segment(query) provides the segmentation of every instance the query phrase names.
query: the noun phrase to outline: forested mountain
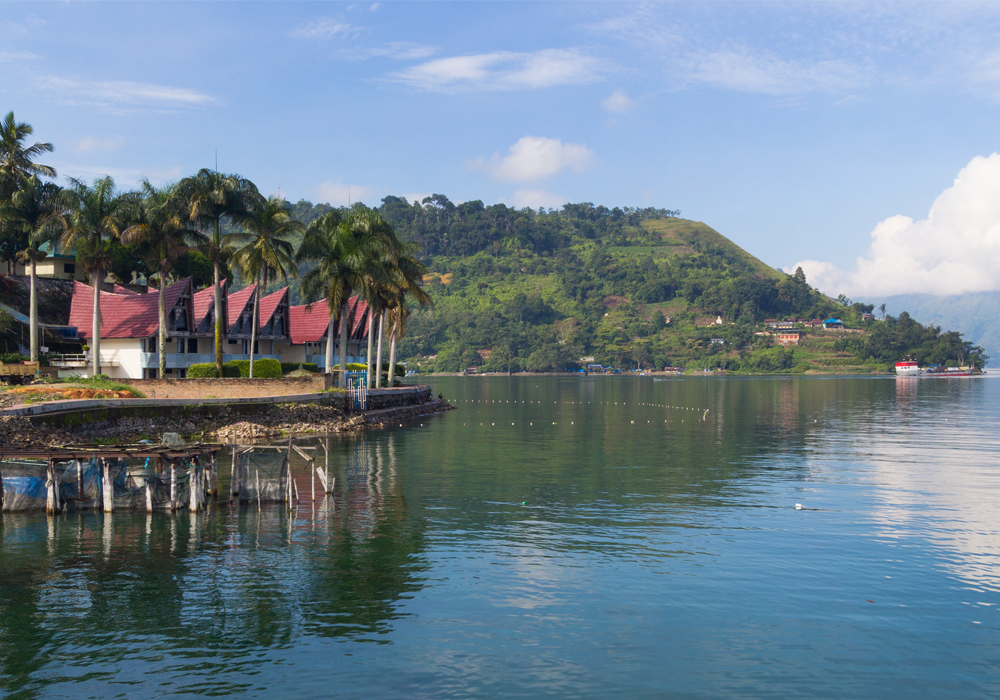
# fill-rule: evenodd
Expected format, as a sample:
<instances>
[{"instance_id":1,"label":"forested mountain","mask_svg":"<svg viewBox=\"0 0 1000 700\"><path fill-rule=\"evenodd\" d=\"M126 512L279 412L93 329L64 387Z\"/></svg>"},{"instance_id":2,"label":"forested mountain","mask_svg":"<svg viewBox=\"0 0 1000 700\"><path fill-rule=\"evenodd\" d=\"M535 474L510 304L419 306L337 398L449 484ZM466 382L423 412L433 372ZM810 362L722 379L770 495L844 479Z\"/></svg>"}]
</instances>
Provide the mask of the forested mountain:
<instances>
[{"instance_id":1,"label":"forested mountain","mask_svg":"<svg viewBox=\"0 0 1000 700\"><path fill-rule=\"evenodd\" d=\"M912 294L891 296L884 299L889 313L897 314L906 308L920 322L957 330L964 334L972 343L983 347L993 359L994 365L1000 357L1000 292L994 291L944 296L935 296L923 294Z\"/></svg>"},{"instance_id":2,"label":"forested mountain","mask_svg":"<svg viewBox=\"0 0 1000 700\"><path fill-rule=\"evenodd\" d=\"M577 366L585 356L618 368L678 366L753 371L828 369L831 364L860 371L882 368L903 352L943 363L976 360L981 354L966 341L932 328L920 336L907 314L883 323L861 318L873 305L834 301L811 288L801 271L792 276L771 268L703 223L682 219L679 211L649 208L609 208L588 203L568 204L559 210L514 209L502 204L486 206L480 200L456 204L438 193L414 204L400 197L386 197L378 210L404 240L412 242L431 272L425 280L436 305L413 313L400 349L402 356L439 371L456 371L472 365L491 370L547 370ZM880 324L878 344L842 340L833 336L795 350L772 346L771 336L755 336L765 318L826 319L832 315L859 329ZM328 207L301 201L292 208L306 224Z\"/></svg>"}]
</instances>

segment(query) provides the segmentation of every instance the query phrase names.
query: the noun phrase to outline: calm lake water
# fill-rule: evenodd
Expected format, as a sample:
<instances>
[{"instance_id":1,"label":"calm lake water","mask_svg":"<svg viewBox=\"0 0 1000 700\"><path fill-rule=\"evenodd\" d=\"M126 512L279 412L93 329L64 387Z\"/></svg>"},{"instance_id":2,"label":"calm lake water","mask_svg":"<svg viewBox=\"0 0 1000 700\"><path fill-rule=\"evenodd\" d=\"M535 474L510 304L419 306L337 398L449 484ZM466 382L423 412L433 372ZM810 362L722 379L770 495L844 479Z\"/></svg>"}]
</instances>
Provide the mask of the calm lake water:
<instances>
[{"instance_id":1,"label":"calm lake water","mask_svg":"<svg viewBox=\"0 0 1000 700\"><path fill-rule=\"evenodd\" d=\"M200 696L390 698L659 698L780 697L837 698L1000 697L1000 379L895 380L891 378L675 379L597 378L446 378L432 382L459 410L333 444L334 501L309 503L310 481L301 462L294 462L302 501L296 509L218 506L198 516L124 513L6 516L0 525L0 697L49 698Z\"/></svg>"}]
</instances>

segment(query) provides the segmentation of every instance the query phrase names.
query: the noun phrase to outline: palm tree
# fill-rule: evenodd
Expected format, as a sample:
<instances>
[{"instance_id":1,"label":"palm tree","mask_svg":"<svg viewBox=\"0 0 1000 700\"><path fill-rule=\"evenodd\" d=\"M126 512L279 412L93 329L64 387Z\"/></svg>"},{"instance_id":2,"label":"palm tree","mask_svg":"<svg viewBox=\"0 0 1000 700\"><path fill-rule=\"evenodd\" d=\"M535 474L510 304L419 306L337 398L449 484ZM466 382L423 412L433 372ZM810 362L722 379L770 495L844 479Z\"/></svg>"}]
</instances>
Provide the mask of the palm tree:
<instances>
[{"instance_id":1,"label":"palm tree","mask_svg":"<svg viewBox=\"0 0 1000 700\"><path fill-rule=\"evenodd\" d=\"M239 269L244 279L261 283L255 296L251 336L249 377L254 377L254 350L259 328L259 301L268 283L268 274L272 273L286 280L290 274L297 273L293 258L294 246L290 238L304 230L303 224L290 216L287 203L282 199L272 197L259 204L242 223L242 231L226 235L223 239L223 246L232 252L232 261Z\"/></svg>"},{"instance_id":2,"label":"palm tree","mask_svg":"<svg viewBox=\"0 0 1000 700\"><path fill-rule=\"evenodd\" d=\"M186 226L188 219L184 206L174 195L174 187L169 186L158 189L144 179L142 186L142 197L135 222L120 233L121 241L127 245L145 243L147 265L158 273L158 297L159 325L158 332L159 378L164 380L166 373L167 313L165 299L165 291L167 276L173 268L174 261L189 249L185 239L197 233Z\"/></svg>"},{"instance_id":3,"label":"palm tree","mask_svg":"<svg viewBox=\"0 0 1000 700\"><path fill-rule=\"evenodd\" d=\"M61 240L62 247L76 249L77 260L88 273L94 290L93 305L93 334L91 350L93 354L93 371L95 375L100 374L100 293L101 285L112 261L107 241L119 235L130 215L135 209L135 199L120 195L110 175L94 181L92 186L74 178L69 178L70 187L63 191L66 205L70 209L69 226Z\"/></svg>"},{"instance_id":4,"label":"palm tree","mask_svg":"<svg viewBox=\"0 0 1000 700\"><path fill-rule=\"evenodd\" d=\"M226 218L238 224L247 218L251 209L261 198L256 186L250 181L237 175L225 175L214 170L202 169L196 175L181 180L177 186L177 196L186 203L190 219L205 228L210 229L210 237L205 246L206 257L213 263L214 279L215 334L215 351L218 376L222 377L222 347L223 325L221 285L221 267L223 252L222 220Z\"/></svg>"},{"instance_id":5,"label":"palm tree","mask_svg":"<svg viewBox=\"0 0 1000 700\"><path fill-rule=\"evenodd\" d=\"M409 245L397 259L394 271L397 292L390 302L390 343L388 381L388 387L394 386L396 352L397 340L405 334L406 321L410 313L406 298L410 296L422 306L433 305L432 299L421 287L423 277L427 272L426 267L413 256L414 247Z\"/></svg>"},{"instance_id":6,"label":"palm tree","mask_svg":"<svg viewBox=\"0 0 1000 700\"><path fill-rule=\"evenodd\" d=\"M380 281L387 277L380 261L400 245L389 225L374 210L358 207L347 212L331 211L311 223L307 229L295 260L317 263L303 276L302 291L307 298L322 295L325 299L332 319L339 319L341 332L340 345L340 369L342 377L346 369L346 357L349 319L348 301L356 291L363 290L375 280ZM326 370L331 372L333 361L333 323L329 326L326 353Z\"/></svg>"},{"instance_id":7,"label":"palm tree","mask_svg":"<svg viewBox=\"0 0 1000 700\"><path fill-rule=\"evenodd\" d=\"M28 123L18 123L11 110L0 123L0 202L8 202L18 188L21 182L31 176L41 176L56 177L56 171L49 166L35 163L34 159L43 154L53 150L52 144L37 142L30 146L25 146L25 140L33 133L33 129ZM27 242L23 239L19 241L6 241L3 246L5 259L9 260ZM0 216L0 234L11 233L4 228L24 228L12 223L5 225L4 221L6 217Z\"/></svg>"},{"instance_id":8,"label":"palm tree","mask_svg":"<svg viewBox=\"0 0 1000 700\"><path fill-rule=\"evenodd\" d=\"M35 174L23 180L7 202L0 202L0 215L9 225L21 227L27 238L27 247L17 253L18 260L30 269L30 309L29 313L30 359L34 362L38 360L37 264L48 256L43 246L54 243L66 226L63 210L61 188L54 183L43 183Z\"/></svg>"},{"instance_id":9,"label":"palm tree","mask_svg":"<svg viewBox=\"0 0 1000 700\"><path fill-rule=\"evenodd\" d=\"M883 303L879 306L879 310L880 314L882 320L884 320L886 316L887 307L887 303Z\"/></svg>"}]
</instances>

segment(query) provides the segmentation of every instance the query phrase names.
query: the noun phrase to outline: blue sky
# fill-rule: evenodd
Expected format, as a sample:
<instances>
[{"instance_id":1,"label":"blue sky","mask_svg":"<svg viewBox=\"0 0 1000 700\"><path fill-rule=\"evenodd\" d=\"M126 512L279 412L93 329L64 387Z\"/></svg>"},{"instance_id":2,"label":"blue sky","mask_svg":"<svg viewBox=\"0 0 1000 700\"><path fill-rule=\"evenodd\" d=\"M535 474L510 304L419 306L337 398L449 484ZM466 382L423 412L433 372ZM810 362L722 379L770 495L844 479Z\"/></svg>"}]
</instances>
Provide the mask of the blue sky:
<instances>
[{"instance_id":1,"label":"blue sky","mask_svg":"<svg viewBox=\"0 0 1000 700\"><path fill-rule=\"evenodd\" d=\"M386 194L420 197L430 193L524 206L557 206L566 201L673 208L707 223L775 267L803 266L824 291L863 294L1000 288L1000 203L1000 163L988 158L1000 148L1000 9L994 4L701 3L649 4L613 3L45 3L4 3L0 29L0 108L35 126L36 136L57 146L49 161L61 174L89 178L107 173L129 186L145 175L155 182L175 180L219 159L219 169L251 177L264 192L339 204L351 197L375 205ZM938 252L892 268L913 242ZM965 251L941 264L940 252L951 239ZM948 198L960 173L968 174L961 192Z\"/></svg>"}]
</instances>

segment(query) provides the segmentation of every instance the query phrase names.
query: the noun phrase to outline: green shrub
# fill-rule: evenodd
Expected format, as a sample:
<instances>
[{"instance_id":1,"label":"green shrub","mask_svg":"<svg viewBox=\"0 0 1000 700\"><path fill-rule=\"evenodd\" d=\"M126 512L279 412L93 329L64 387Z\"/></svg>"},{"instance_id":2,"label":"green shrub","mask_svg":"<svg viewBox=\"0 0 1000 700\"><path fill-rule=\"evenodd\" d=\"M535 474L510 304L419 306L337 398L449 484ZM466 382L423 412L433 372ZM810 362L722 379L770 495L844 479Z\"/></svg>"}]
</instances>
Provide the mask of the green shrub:
<instances>
[{"instance_id":1,"label":"green shrub","mask_svg":"<svg viewBox=\"0 0 1000 700\"><path fill-rule=\"evenodd\" d=\"M367 365L359 363L347 363L345 368L349 371L358 371L367 369ZM339 364L337 363L335 358L335 367L339 369Z\"/></svg>"},{"instance_id":2,"label":"green shrub","mask_svg":"<svg viewBox=\"0 0 1000 700\"><path fill-rule=\"evenodd\" d=\"M294 362L281 362L281 368L282 374L286 374L290 372L300 369L300 368L311 372L319 372L318 364L314 363L304 362L300 363Z\"/></svg>"},{"instance_id":3,"label":"green shrub","mask_svg":"<svg viewBox=\"0 0 1000 700\"><path fill-rule=\"evenodd\" d=\"M29 360L31 358L16 352L10 352L1 354L0 355L0 363L17 363Z\"/></svg>"},{"instance_id":4,"label":"green shrub","mask_svg":"<svg viewBox=\"0 0 1000 700\"><path fill-rule=\"evenodd\" d=\"M281 364L278 360L270 358L263 358L254 360L254 378L271 378L280 377L282 373ZM250 360L236 360L225 364L230 365L238 368L241 377L249 377Z\"/></svg>"},{"instance_id":5,"label":"green shrub","mask_svg":"<svg viewBox=\"0 0 1000 700\"><path fill-rule=\"evenodd\" d=\"M191 365L187 371L187 378L218 378L216 363L197 363ZM223 376L227 378L237 378L241 376L238 367L233 366L233 363L225 363L223 366Z\"/></svg>"}]
</instances>

